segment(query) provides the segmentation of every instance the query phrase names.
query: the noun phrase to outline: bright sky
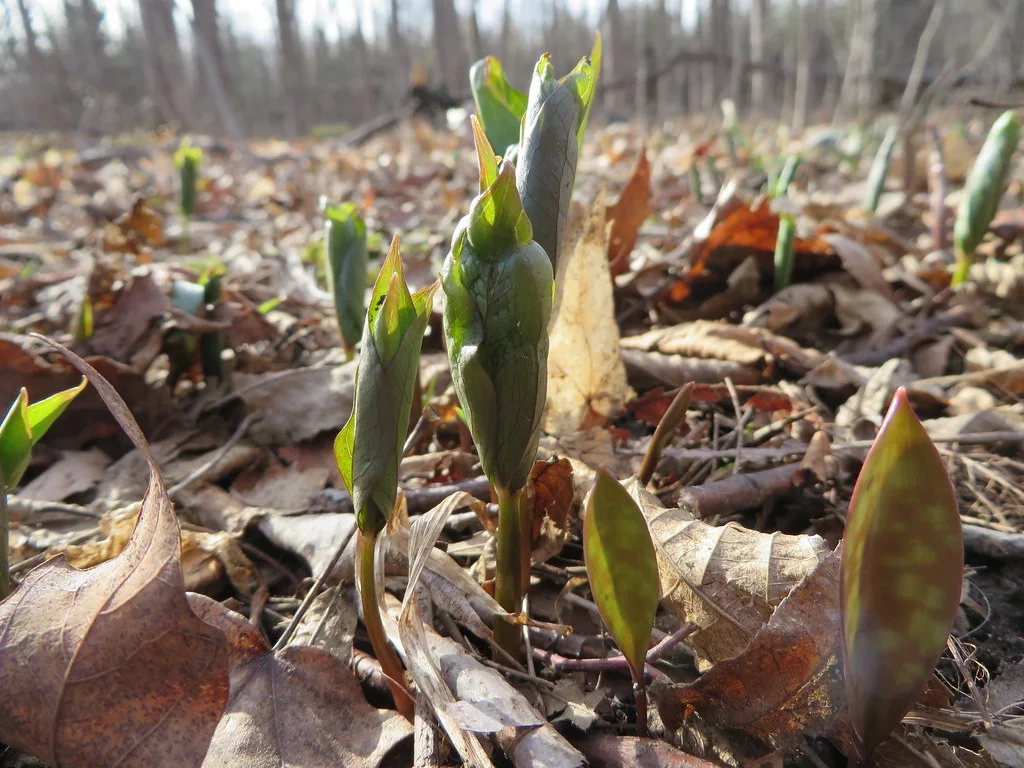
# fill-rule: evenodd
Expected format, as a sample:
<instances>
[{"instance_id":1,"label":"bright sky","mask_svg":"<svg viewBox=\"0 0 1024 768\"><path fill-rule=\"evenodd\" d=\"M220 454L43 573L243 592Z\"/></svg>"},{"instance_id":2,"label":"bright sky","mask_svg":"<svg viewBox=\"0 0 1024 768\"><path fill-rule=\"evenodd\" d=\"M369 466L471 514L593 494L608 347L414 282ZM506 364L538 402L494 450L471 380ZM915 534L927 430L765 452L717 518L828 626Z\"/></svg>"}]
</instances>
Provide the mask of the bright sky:
<instances>
[{"instance_id":1,"label":"bright sky","mask_svg":"<svg viewBox=\"0 0 1024 768\"><path fill-rule=\"evenodd\" d=\"M390 3L386 0L297 0L300 24L304 32L311 31L315 17L322 14L335 18L342 29L351 30L355 23L357 8L367 34L373 34L378 28L382 33ZM274 0L218 0L218 10L240 32L258 39L271 40L275 36ZM123 28L124 19L137 17L137 0L99 0L100 7L105 10L108 30L116 36ZM525 23L544 19L550 14L551 0L510 0L511 11ZM398 0L405 26L422 17L425 26L429 26L431 15L431 0ZM595 26L608 0L559 0L574 13L583 13ZM493 28L500 22L505 0L483 0L477 3L480 24L485 28ZM38 25L44 25L44 17L56 20L62 13L63 0L35 0L29 4L36 12ZM695 18L699 0L668 0L669 8L678 8L682 2L683 14L688 24ZM178 24L183 24L191 15L190 0L176 0ZM461 14L467 11L471 0L454 0ZM623 6L638 0L620 0Z\"/></svg>"}]
</instances>

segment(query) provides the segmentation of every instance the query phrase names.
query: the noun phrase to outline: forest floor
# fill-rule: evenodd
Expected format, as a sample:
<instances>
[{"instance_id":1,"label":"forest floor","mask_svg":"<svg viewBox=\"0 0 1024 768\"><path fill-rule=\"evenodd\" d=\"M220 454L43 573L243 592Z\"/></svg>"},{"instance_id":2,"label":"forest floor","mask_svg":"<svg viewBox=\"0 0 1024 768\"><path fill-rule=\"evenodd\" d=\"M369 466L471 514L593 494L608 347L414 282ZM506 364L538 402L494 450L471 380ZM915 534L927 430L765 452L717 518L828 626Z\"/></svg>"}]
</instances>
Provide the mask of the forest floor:
<instances>
[{"instance_id":1,"label":"forest floor","mask_svg":"<svg viewBox=\"0 0 1024 768\"><path fill-rule=\"evenodd\" d=\"M354 514L334 461L333 441L351 409L355 363L346 359L323 275L321 196L357 205L368 226L373 272L397 233L411 289L433 283L478 181L471 137L415 121L350 148L331 141L254 141L244 154L206 143L196 212L188 223L179 216L173 134L143 134L111 140L0 137L0 404L11 403L23 386L33 401L78 383L79 374L32 332L56 339L89 360L121 395L148 439L180 525L181 547L152 562L167 516L132 533L151 470L90 386L36 448L25 482L10 497L12 573L22 585L0 610L0 690L0 767L46 764L100 765L96 744L117 742L157 754L166 735L145 716L165 699L159 677L177 662L200 678L212 657L185 639L137 671L127 659L90 678L126 632L138 648L201 617L228 634L231 669L227 712L192 701L188 717L217 727L204 765L389 766L458 764L446 733L460 731L501 765L843 766L853 746L839 658L838 546L856 475L896 388L903 385L953 478L963 520L967 567L954 640L924 698L875 757L877 766L1024 766L1024 248L1024 177L1016 174L965 287L950 289L952 221L982 136L972 129L943 131L939 154L922 140L911 170L898 152L875 215L863 211L867 171L880 137L824 128L793 142L768 125L750 129L733 154L724 135L692 124L666 125L645 142L635 125L592 126L580 165L551 339L548 406L536 482L529 663L516 670L491 662L485 635L495 615L483 589L494 565L490 494L452 393L437 305L424 341L421 374L425 403L399 477L411 521L461 490L485 504L455 498L415 601L427 631L409 663L421 691L430 658L438 663L442 693L423 691L414 726L394 712L358 615L353 583ZM637 738L629 673L594 662L615 653L586 587L579 510L599 466L623 480L638 472L654 431L681 386L693 383L690 406L658 464L643 505L658 552L662 599L656 623L649 741ZM59 552L77 567L132 587L115 625L49 562ZM792 285L775 292L772 267L781 209L799 222ZM388 591L401 600L417 547L400 519L385 563ZM219 332L229 350L220 380L203 378L195 340ZM763 198L767 175L796 150L803 157L786 200ZM188 287L214 266L223 267L222 297L213 307L188 306ZM326 584L284 647L274 647L316 579ZM16 681L17 667L31 667L39 688ZM172 589L179 570L190 598Z\"/></svg>"}]
</instances>

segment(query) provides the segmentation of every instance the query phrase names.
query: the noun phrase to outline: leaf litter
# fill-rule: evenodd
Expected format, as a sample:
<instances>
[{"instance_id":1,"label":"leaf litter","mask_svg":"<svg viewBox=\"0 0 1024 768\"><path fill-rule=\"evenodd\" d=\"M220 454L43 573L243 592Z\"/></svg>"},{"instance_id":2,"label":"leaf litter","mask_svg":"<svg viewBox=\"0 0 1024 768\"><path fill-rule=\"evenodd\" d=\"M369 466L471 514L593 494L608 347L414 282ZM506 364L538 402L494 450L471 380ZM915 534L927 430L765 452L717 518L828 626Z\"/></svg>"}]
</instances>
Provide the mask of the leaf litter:
<instances>
[{"instance_id":1,"label":"leaf litter","mask_svg":"<svg viewBox=\"0 0 1024 768\"><path fill-rule=\"evenodd\" d=\"M390 619L395 643L428 706L418 710L468 764L491 765L501 749L514 764L752 764L759 759L832 766L851 748L838 651L837 545L853 481L893 391L901 384L939 446L958 491L969 565L956 633L968 644L970 684L948 655L936 670L948 693L920 703L877 756L879 765L1014 765L1020 700L999 687L1024 657L1012 605L1024 584L1018 556L1024 520L1021 456L1021 248L1015 208L1000 211L961 292L947 292L949 261L933 242L933 196L919 189L869 219L853 211L860 177L823 153L799 175L785 204L798 223L794 283L773 295L771 263L780 212L762 196L757 169L729 161L721 136L696 149L728 177L712 207L688 194L685 134L650 143L631 125L594 132L582 155L552 330L547 424L538 466L529 637L543 646L526 666L490 660L493 509L452 397L436 317L423 344L424 417L414 429L401 475L415 534L399 523L381 567ZM355 522L336 478L312 457L349 417L354 363L346 363L313 246L322 235L317 196L358 203L367 222L374 265L393 232L401 233L412 290L432 282L459 211L474 191L474 170L452 160L469 143L421 124L414 132L380 133L358 148L316 143L260 142L208 169L186 243L176 220L172 136L145 137L152 162L118 151L88 162L70 151L46 168L63 183L35 184L30 167L42 150L25 143L15 200L0 231L0 395L42 397L77 383L75 368L25 331L39 331L74 346L111 384L154 442L155 465L130 426L128 442L93 387L76 400L43 442L12 502L15 593L0 606L1 742L57 765L131 764L132 755L175 755L175 765L259 765L411 765L412 729L359 669L368 645L357 624L299 631L284 648L272 648L317 576L337 585L312 613L316 620L354 607L352 551L329 566ZM675 388L694 382L693 399L647 488L631 485L657 544L661 601L652 642L661 643L689 621L699 629L647 664L655 686L650 741L633 736L633 695L581 577L580 507L599 467L624 480L635 472ZM200 333L209 321L228 338L222 378L206 378L197 358L183 360L180 380L167 386L173 332ZM210 266L224 267L225 311L186 319L170 305L173 280L197 281ZM942 130L946 182L961 185L981 141ZM982 716L971 690L989 691L1000 705ZM751 130L752 148L770 147L776 138L762 126ZM92 335L74 336L86 301L92 314ZM441 514L422 515L458 491ZM46 512L28 511L32 500L53 504ZM171 507L160 473L176 488Z\"/></svg>"}]
</instances>

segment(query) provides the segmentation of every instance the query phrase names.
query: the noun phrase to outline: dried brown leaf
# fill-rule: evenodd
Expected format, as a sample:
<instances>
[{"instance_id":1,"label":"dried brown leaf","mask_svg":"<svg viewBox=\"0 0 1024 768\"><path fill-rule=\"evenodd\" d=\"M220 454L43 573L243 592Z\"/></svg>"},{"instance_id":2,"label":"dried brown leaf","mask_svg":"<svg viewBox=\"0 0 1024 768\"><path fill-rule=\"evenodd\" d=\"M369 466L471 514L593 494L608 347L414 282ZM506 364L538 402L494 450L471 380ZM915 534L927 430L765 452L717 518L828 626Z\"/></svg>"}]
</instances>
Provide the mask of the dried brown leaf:
<instances>
[{"instance_id":1,"label":"dried brown leaf","mask_svg":"<svg viewBox=\"0 0 1024 768\"><path fill-rule=\"evenodd\" d=\"M221 631L199 619L189 608L180 561L178 524L160 474L137 424L113 388L83 361L63 350L95 387L132 441L149 460L150 480L135 530L121 555L86 571L74 570L61 555L34 569L0 609L0 740L59 766L152 766L155 760L182 766L199 766L228 696L226 641Z\"/></svg>"},{"instance_id":2,"label":"dried brown leaf","mask_svg":"<svg viewBox=\"0 0 1024 768\"><path fill-rule=\"evenodd\" d=\"M607 256L612 277L621 274L629 270L629 257L635 245L639 229L653 210L651 203L651 167L647 157L646 146L642 145L635 167L631 176L615 204L607 207L606 216L611 225L608 240Z\"/></svg>"},{"instance_id":3,"label":"dried brown leaf","mask_svg":"<svg viewBox=\"0 0 1024 768\"><path fill-rule=\"evenodd\" d=\"M396 751L407 746L412 726L394 711L376 709L367 702L353 673L341 660L318 648L296 644L272 651L257 628L240 615L211 600L192 595L189 600L195 612L222 629L229 642L231 661L231 691L227 706L211 742L202 768L279 768L286 765L295 768L374 768L396 764Z\"/></svg>"}]
</instances>

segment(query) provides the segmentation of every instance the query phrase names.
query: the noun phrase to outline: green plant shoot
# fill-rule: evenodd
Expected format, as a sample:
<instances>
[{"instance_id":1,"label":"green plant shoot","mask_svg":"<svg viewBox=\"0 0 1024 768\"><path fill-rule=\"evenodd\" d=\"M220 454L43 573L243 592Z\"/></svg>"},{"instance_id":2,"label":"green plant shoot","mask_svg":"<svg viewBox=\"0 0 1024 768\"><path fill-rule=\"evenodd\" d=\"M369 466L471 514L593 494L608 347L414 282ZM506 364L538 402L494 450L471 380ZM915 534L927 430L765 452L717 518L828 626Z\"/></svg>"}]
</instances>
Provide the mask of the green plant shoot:
<instances>
[{"instance_id":1,"label":"green plant shoot","mask_svg":"<svg viewBox=\"0 0 1024 768\"><path fill-rule=\"evenodd\" d=\"M556 80L548 53L541 57L535 68L522 124L516 171L516 184L524 209L533 229L533 238L549 256L554 269L557 265L562 239L566 227L579 157L596 87L601 55L601 38L598 34L590 57L582 59L570 73Z\"/></svg>"},{"instance_id":2,"label":"green plant shoot","mask_svg":"<svg viewBox=\"0 0 1024 768\"><path fill-rule=\"evenodd\" d=\"M515 148L519 141L521 122L527 106L527 96L510 85L506 80L500 61L491 55L473 64L470 70L470 83L476 109L477 117L497 156L512 158L508 153L509 148Z\"/></svg>"},{"instance_id":3,"label":"green plant shoot","mask_svg":"<svg viewBox=\"0 0 1024 768\"><path fill-rule=\"evenodd\" d=\"M795 254L796 219L788 213L781 213L774 259L775 291L781 291L791 283ZM771 186L772 196L778 198L786 195L801 161L799 154L794 154L789 156L779 176Z\"/></svg>"},{"instance_id":4,"label":"green plant shoot","mask_svg":"<svg viewBox=\"0 0 1024 768\"><path fill-rule=\"evenodd\" d=\"M412 703L401 665L385 634L378 607L374 577L374 553L377 536L387 523L397 498L398 476L418 376L421 344L430 316L435 285L411 295L404 278L398 240L396 236L374 286L370 305L365 318L352 414L336 439L335 453L340 472L351 496L359 530L359 587L364 619L375 653L388 679L396 704L401 712L411 719Z\"/></svg>"},{"instance_id":5,"label":"green plant shoot","mask_svg":"<svg viewBox=\"0 0 1024 768\"><path fill-rule=\"evenodd\" d=\"M899 134L898 126L891 126L885 135L871 166L866 185L864 209L873 215L876 211L883 191L896 141Z\"/></svg>"},{"instance_id":6,"label":"green plant shoot","mask_svg":"<svg viewBox=\"0 0 1024 768\"><path fill-rule=\"evenodd\" d=\"M496 599L508 612L519 612L528 571L529 546L524 493L536 456L547 386L548 327L554 292L552 265L544 249L532 239L532 228L519 197L511 164L496 157L476 119L472 119L480 166L480 194L472 201L469 213L458 224L442 272L442 290L445 294L444 329L453 382L484 471L495 490L499 504ZM495 627L495 641L507 651L514 652L518 645L517 626L503 621Z\"/></svg>"},{"instance_id":7,"label":"green plant shoot","mask_svg":"<svg viewBox=\"0 0 1024 768\"><path fill-rule=\"evenodd\" d=\"M842 553L841 578L841 606L844 670L848 705L862 760L867 760L876 747L900 721L925 688L944 647L958 607L964 558L961 523L955 493L939 454L908 402L906 390L898 389L858 477L850 503Z\"/></svg>"},{"instance_id":8,"label":"green plant shoot","mask_svg":"<svg viewBox=\"0 0 1024 768\"><path fill-rule=\"evenodd\" d=\"M646 521L636 502L614 478L603 469L598 471L595 483L587 501L583 527L583 545L587 572L594 600L609 631L629 665L637 697L637 728L639 736L646 736L647 725L644 668L653 623L659 600L659 576L655 550Z\"/></svg>"},{"instance_id":9,"label":"green plant shoot","mask_svg":"<svg viewBox=\"0 0 1024 768\"><path fill-rule=\"evenodd\" d=\"M343 342L350 356L358 341L363 328L364 300L367 277L367 236L365 224L353 204L338 204L322 201L325 218L325 272L328 282L328 287L334 298L337 318Z\"/></svg>"},{"instance_id":10,"label":"green plant shoot","mask_svg":"<svg viewBox=\"0 0 1024 768\"><path fill-rule=\"evenodd\" d=\"M1007 111L994 123L971 170L965 183L965 195L954 224L954 238L956 253L956 267L952 284L957 287L966 280L975 251L983 238L998 210L1001 199L1006 190L1012 158L1019 141L1020 125L1012 111Z\"/></svg>"},{"instance_id":11,"label":"green plant shoot","mask_svg":"<svg viewBox=\"0 0 1024 768\"><path fill-rule=\"evenodd\" d=\"M11 584L9 574L9 523L6 500L7 492L19 484L30 463L32 448L45 434L70 403L87 386L84 377L78 386L55 394L35 403L29 404L27 389L22 388L0 424L0 601L11 593Z\"/></svg>"},{"instance_id":12,"label":"green plant shoot","mask_svg":"<svg viewBox=\"0 0 1024 768\"><path fill-rule=\"evenodd\" d=\"M175 164L179 172L179 210L183 218L183 247L189 251L189 233L190 221L194 213L198 195L198 186L202 153L200 148L192 146L189 139L185 138L181 143L173 158Z\"/></svg>"},{"instance_id":13,"label":"green plant shoot","mask_svg":"<svg viewBox=\"0 0 1024 768\"><path fill-rule=\"evenodd\" d=\"M799 153L795 153L788 156L782 170L770 188L772 197L778 197L785 196L800 166L802 159Z\"/></svg>"}]
</instances>

